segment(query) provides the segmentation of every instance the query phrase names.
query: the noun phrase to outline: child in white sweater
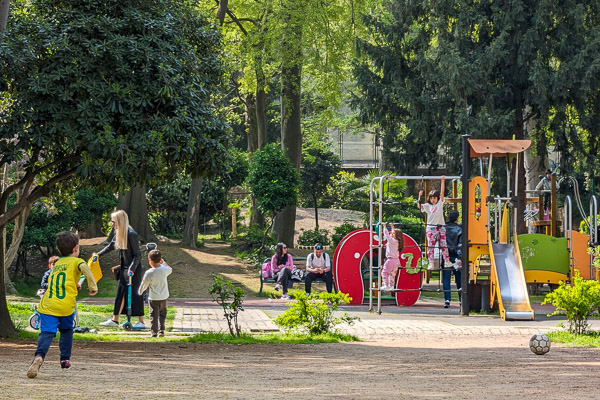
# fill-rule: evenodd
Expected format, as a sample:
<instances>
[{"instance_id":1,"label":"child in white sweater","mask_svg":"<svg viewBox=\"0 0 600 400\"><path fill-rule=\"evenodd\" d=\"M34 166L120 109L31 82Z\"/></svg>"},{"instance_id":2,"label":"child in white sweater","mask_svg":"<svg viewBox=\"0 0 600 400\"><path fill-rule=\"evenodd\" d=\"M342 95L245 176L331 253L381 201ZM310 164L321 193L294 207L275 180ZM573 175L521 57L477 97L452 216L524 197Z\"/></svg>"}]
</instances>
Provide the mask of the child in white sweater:
<instances>
[{"instance_id":1,"label":"child in white sweater","mask_svg":"<svg viewBox=\"0 0 600 400\"><path fill-rule=\"evenodd\" d=\"M172 273L172 268L165 263L159 250L155 249L148 252L148 261L151 268L145 273L139 289L139 294L142 295L145 290L149 288L148 300L149 298L150 311L151 333L152 337L163 337L165 330L165 323L167 311L167 300L169 296L167 277Z\"/></svg>"}]
</instances>

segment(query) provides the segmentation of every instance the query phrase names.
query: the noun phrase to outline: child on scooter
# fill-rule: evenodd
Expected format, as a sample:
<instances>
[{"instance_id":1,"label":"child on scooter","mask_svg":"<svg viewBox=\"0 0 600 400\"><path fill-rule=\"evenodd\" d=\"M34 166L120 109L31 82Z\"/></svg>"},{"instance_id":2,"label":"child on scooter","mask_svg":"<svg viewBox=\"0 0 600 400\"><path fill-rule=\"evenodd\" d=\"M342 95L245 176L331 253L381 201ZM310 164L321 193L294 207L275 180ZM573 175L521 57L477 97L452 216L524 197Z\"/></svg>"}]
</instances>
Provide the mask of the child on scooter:
<instances>
[{"instance_id":1,"label":"child on scooter","mask_svg":"<svg viewBox=\"0 0 600 400\"><path fill-rule=\"evenodd\" d=\"M148 262L151 268L145 272L138 293L141 296L147 288L149 291L148 297L149 301L151 329L151 337L163 337L165 330L165 323L167 311L167 300L169 296L167 277L172 273L172 269L162 258L161 252L155 248L148 253Z\"/></svg>"},{"instance_id":2,"label":"child on scooter","mask_svg":"<svg viewBox=\"0 0 600 400\"><path fill-rule=\"evenodd\" d=\"M55 263L57 261L61 258L57 256L51 256L48 260L48 269L44 274L41 281L41 288L38 292L38 294L40 294L40 290L42 295L44 291L48 289L48 279L51 273Z\"/></svg>"},{"instance_id":3,"label":"child on scooter","mask_svg":"<svg viewBox=\"0 0 600 400\"><path fill-rule=\"evenodd\" d=\"M60 333L59 345L60 351L60 363L62 369L69 369L71 365L71 355L73 336L73 323L76 297L78 293L78 285L79 277L83 273L87 279L90 297L97 293L97 286L92 273L84 259L79 258L79 239L76 234L69 232L62 232L57 235L56 244L62 257L55 263L49 278L48 288L41 300L38 309L41 324L37 349L33 360L27 372L29 378L36 377L58 329Z\"/></svg>"}]
</instances>

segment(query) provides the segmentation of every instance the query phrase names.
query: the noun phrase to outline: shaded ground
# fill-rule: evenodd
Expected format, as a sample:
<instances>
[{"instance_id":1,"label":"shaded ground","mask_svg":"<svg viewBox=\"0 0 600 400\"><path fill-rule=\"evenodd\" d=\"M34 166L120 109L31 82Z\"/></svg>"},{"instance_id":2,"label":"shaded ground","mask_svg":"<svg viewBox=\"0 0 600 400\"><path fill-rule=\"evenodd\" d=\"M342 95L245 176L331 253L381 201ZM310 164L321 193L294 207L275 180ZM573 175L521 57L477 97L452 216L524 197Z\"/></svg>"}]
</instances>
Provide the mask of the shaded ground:
<instances>
[{"instance_id":1,"label":"shaded ground","mask_svg":"<svg viewBox=\"0 0 600 400\"><path fill-rule=\"evenodd\" d=\"M20 399L39 399L53 397L50 393L59 393L63 399L161 398L165 399L196 398L254 399L259 398L335 398L366 399L386 397L402 398L483 399L541 399L594 398L599 392L597 378L600 371L600 349L566 348L555 345L547 356L536 356L529 351L521 336L486 337L469 335L448 337L431 335L426 337L401 337L391 340L338 344L304 345L227 345L177 344L161 342L127 343L107 343L77 342L74 349L72 370L61 371L58 362L58 349L53 347L37 379L31 380L25 376L35 347L31 342L0 342L0 362L4 369L0 377L0 388L3 398Z\"/></svg>"}]
</instances>

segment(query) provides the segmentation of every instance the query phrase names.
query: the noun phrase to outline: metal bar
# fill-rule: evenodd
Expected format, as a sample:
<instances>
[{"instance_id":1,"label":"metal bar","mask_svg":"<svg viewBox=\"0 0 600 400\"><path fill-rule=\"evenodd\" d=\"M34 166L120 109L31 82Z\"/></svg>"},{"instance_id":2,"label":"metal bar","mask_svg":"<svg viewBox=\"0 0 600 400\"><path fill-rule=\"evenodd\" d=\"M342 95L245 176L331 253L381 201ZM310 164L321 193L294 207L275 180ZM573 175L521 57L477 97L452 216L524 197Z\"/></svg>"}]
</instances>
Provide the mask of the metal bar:
<instances>
[{"instance_id":1,"label":"metal bar","mask_svg":"<svg viewBox=\"0 0 600 400\"><path fill-rule=\"evenodd\" d=\"M468 290L470 270L469 259L468 257L470 244L468 238L469 226L468 222L469 208L469 187L471 163L470 154L470 147L468 141L471 135L462 135L462 187L463 191L462 202L462 207L463 219L462 217L463 232L467 233L463 235L462 248L462 261L463 269L461 277L463 293L464 293L461 297L461 315L468 316L470 307L469 301ZM490 154L490 164L491 162L491 156Z\"/></svg>"},{"instance_id":2,"label":"metal bar","mask_svg":"<svg viewBox=\"0 0 600 400\"><path fill-rule=\"evenodd\" d=\"M441 181L442 176L396 176L386 175L379 178L382 178L380 179L401 180L436 180L440 179ZM462 177L460 176L445 176L443 177L447 180L456 179L462 179ZM376 179L378 178L373 178Z\"/></svg>"},{"instance_id":3,"label":"metal bar","mask_svg":"<svg viewBox=\"0 0 600 400\"><path fill-rule=\"evenodd\" d=\"M370 199L369 210L369 229L370 233L369 238L369 311L373 312L373 293L372 295L373 287L373 250L373 213L373 188L375 180L380 179L379 177L376 177L371 180L370 187L369 195Z\"/></svg>"},{"instance_id":4,"label":"metal bar","mask_svg":"<svg viewBox=\"0 0 600 400\"><path fill-rule=\"evenodd\" d=\"M563 209L563 223L564 235L567 240L567 244L569 252L569 275L572 280L573 274L573 270L574 266L572 262L572 206L571 199L569 195L565 196L565 201Z\"/></svg>"},{"instance_id":5,"label":"metal bar","mask_svg":"<svg viewBox=\"0 0 600 400\"><path fill-rule=\"evenodd\" d=\"M382 266L383 242L382 220L383 214L382 216L383 206L382 202L383 196L383 183L387 176L388 175L384 175L380 181L379 188L379 212L378 227L377 225L379 247L378 252L378 288L382 288ZM377 310L378 314L381 314L381 293L377 298ZM384 225L383 229L386 229Z\"/></svg>"},{"instance_id":6,"label":"metal bar","mask_svg":"<svg viewBox=\"0 0 600 400\"><path fill-rule=\"evenodd\" d=\"M589 227L590 233L590 245L595 246L598 240L597 233L598 226L597 223L598 203L596 195L592 195L590 201L590 211L589 215L590 221ZM590 272L590 279L592 279L594 267L593 266L593 254L590 254L590 260L589 264Z\"/></svg>"}]
</instances>

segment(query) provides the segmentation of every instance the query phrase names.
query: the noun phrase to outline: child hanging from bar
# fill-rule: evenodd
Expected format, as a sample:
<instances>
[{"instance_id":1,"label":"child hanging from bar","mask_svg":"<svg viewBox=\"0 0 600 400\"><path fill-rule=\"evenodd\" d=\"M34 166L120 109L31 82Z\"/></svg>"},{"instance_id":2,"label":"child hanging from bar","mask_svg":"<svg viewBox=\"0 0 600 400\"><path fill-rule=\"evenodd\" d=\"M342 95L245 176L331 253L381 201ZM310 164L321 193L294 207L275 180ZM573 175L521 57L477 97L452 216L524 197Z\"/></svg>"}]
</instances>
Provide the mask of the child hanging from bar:
<instances>
[{"instance_id":1,"label":"child hanging from bar","mask_svg":"<svg viewBox=\"0 0 600 400\"><path fill-rule=\"evenodd\" d=\"M381 290L386 290L387 291L395 289L396 277L399 267L399 255L404 247L403 232L399 229L395 229L392 223L387 224L390 228L391 234L388 230L384 223L383 231L386 241L386 260L382 268L381 275L383 280L383 284Z\"/></svg>"},{"instance_id":2,"label":"child hanging from bar","mask_svg":"<svg viewBox=\"0 0 600 400\"><path fill-rule=\"evenodd\" d=\"M429 263L429 270L434 269L434 248L438 245L444 259L446 268L453 268L454 264L450 260L446 240L446 233L443 207L445 203L444 197L445 183L445 176L441 176L441 187L440 191L434 190L430 191L426 203L421 204L420 200L424 190L419 191L417 202L418 209L427 214L427 225L426 229L427 247L427 255Z\"/></svg>"}]
</instances>

